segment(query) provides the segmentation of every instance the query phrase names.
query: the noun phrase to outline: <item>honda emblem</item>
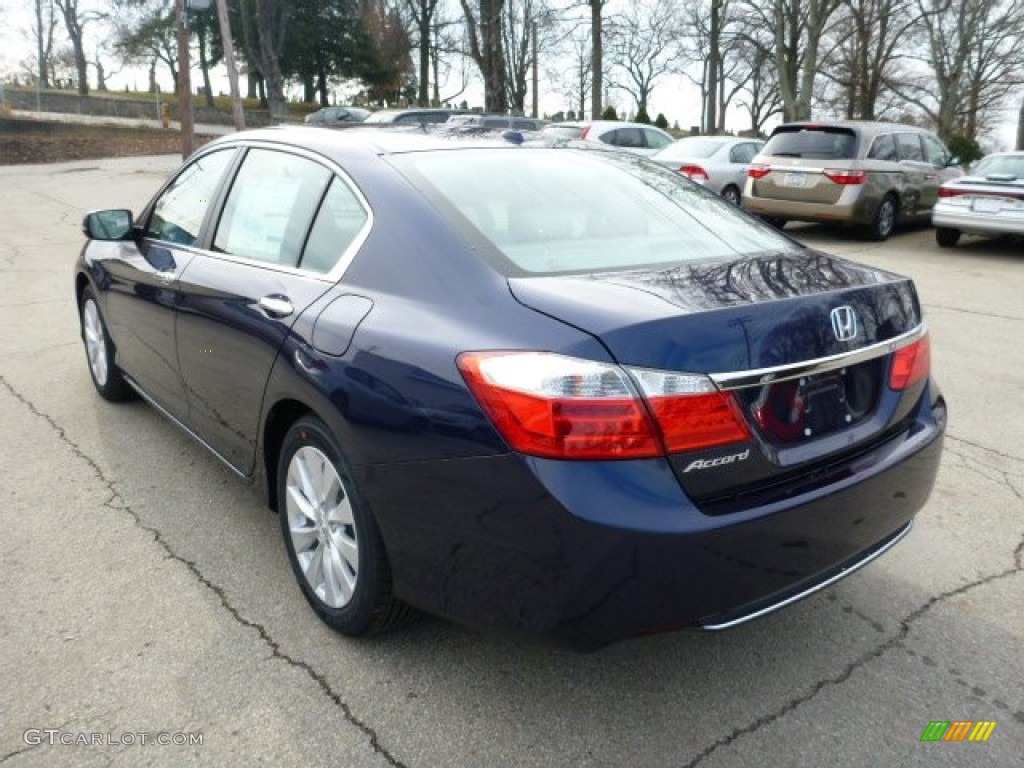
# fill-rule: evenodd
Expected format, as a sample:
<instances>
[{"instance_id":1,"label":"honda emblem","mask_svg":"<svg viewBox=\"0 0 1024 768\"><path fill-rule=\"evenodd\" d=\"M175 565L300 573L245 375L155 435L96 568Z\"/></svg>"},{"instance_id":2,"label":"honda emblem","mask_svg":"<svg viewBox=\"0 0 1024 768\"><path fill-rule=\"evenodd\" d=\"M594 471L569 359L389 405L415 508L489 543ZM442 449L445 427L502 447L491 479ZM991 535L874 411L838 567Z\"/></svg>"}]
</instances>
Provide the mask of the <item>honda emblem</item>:
<instances>
[{"instance_id":1,"label":"honda emblem","mask_svg":"<svg viewBox=\"0 0 1024 768\"><path fill-rule=\"evenodd\" d=\"M842 341L849 341L855 338L858 334L857 315L851 306L841 306L832 310L830 314L832 327L837 340Z\"/></svg>"}]
</instances>

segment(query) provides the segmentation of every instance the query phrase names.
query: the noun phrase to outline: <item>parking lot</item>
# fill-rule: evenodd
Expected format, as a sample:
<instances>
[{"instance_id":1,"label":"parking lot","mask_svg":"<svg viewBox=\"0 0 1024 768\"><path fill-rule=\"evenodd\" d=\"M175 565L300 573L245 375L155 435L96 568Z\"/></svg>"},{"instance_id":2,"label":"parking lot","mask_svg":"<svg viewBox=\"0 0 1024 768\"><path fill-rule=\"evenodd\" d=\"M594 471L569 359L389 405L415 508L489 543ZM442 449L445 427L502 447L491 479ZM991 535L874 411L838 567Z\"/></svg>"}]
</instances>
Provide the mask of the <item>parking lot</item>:
<instances>
[{"instance_id":1,"label":"parking lot","mask_svg":"<svg viewBox=\"0 0 1024 768\"><path fill-rule=\"evenodd\" d=\"M633 640L585 656L427 618L399 632L363 642L340 638L320 623L301 598L288 564L276 519L252 492L188 437L141 401L118 407L100 400L89 379L72 293L72 263L82 243L81 212L102 207L141 207L177 161L163 157L0 168L0 387L2 535L0 539L0 764L7 766L207 765L458 766L1021 766L1024 743L1024 246L965 239L956 250L939 249L929 228L906 229L884 244L817 227L793 227L790 232L812 245L915 277L933 335L933 371L948 398L950 417L943 464L933 496L906 541L858 574L785 611L721 634L678 633ZM929 721L997 721L986 743L921 743Z\"/></svg>"}]
</instances>

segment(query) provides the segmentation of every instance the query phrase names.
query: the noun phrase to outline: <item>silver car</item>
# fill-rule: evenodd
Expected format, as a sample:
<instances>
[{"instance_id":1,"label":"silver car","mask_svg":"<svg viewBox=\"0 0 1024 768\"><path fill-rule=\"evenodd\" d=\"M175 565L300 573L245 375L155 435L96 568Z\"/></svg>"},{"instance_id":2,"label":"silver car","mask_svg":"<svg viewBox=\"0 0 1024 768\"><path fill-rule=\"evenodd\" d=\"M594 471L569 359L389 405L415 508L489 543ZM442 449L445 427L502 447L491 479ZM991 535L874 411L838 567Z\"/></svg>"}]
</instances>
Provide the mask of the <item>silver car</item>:
<instances>
[{"instance_id":1,"label":"silver car","mask_svg":"<svg viewBox=\"0 0 1024 768\"><path fill-rule=\"evenodd\" d=\"M577 121L548 124L541 133L546 138L588 141L598 141L604 144L637 154L651 155L671 144L674 140L672 135L652 125L631 122L611 121Z\"/></svg>"},{"instance_id":2,"label":"silver car","mask_svg":"<svg viewBox=\"0 0 1024 768\"><path fill-rule=\"evenodd\" d=\"M991 154L978 162L969 175L946 182L939 188L937 202L932 211L932 222L936 229L936 240L941 247L955 247L963 233L992 236L1005 235L1024 235L1024 151Z\"/></svg>"},{"instance_id":3,"label":"silver car","mask_svg":"<svg viewBox=\"0 0 1024 768\"><path fill-rule=\"evenodd\" d=\"M652 156L651 159L681 174L719 194L734 205L739 206L750 163L765 142L754 139L723 136L693 136L680 139Z\"/></svg>"}]
</instances>

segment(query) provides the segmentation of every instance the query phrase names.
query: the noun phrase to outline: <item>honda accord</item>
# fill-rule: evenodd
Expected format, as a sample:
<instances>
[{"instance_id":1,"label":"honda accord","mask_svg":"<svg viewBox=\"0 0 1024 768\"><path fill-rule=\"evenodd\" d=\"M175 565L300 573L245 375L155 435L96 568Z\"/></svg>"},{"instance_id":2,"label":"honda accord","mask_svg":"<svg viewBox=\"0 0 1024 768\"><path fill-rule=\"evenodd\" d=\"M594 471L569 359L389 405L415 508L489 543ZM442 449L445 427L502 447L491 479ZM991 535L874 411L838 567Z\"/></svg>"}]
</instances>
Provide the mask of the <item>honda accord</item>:
<instances>
[{"instance_id":1,"label":"honda accord","mask_svg":"<svg viewBox=\"0 0 1024 768\"><path fill-rule=\"evenodd\" d=\"M280 518L284 543L301 592L321 619L346 635L366 635L398 625L418 609L472 624L538 633L590 648L630 636L686 627L721 629L751 620L820 590L879 556L903 537L930 494L939 460L947 407L930 374L929 334L912 280L806 248L692 182L641 157L606 151L380 131L333 132L290 126L242 133L211 142L187 161L136 215L128 208L87 213L74 287L91 381L107 401L141 396L259 489Z\"/></svg>"}]
</instances>

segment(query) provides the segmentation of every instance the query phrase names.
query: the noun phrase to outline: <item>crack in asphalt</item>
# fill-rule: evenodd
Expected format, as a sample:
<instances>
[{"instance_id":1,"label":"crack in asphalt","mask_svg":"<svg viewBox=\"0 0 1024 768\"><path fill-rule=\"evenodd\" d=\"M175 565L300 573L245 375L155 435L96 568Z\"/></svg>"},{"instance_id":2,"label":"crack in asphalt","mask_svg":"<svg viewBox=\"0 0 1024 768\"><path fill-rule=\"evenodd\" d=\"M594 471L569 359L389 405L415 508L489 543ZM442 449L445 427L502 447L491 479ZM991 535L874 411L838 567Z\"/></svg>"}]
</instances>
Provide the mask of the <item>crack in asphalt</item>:
<instances>
[{"instance_id":1,"label":"crack in asphalt","mask_svg":"<svg viewBox=\"0 0 1024 768\"><path fill-rule=\"evenodd\" d=\"M960 460L958 466L966 471L998 485L1005 486L1015 497L1024 502L1024 494L1016 485L1011 478L1019 477L1024 478L1024 474L1005 471L984 463L947 445L945 451ZM990 473L993 473L999 477L993 477Z\"/></svg>"},{"instance_id":2,"label":"crack in asphalt","mask_svg":"<svg viewBox=\"0 0 1024 768\"><path fill-rule=\"evenodd\" d=\"M1024 458L1012 455L998 450L954 435L947 431L945 439L961 443L999 456L1015 462L1024 463Z\"/></svg>"},{"instance_id":3,"label":"crack in asphalt","mask_svg":"<svg viewBox=\"0 0 1024 768\"><path fill-rule=\"evenodd\" d=\"M124 499L116 486L116 481L107 478L99 464L82 449L53 417L41 410L0 374L0 384L35 416L44 421L75 456L88 466L110 495L102 504L109 509L126 512L137 527L153 536L154 542L166 552L167 557L184 565L197 581L217 596L222 606L239 625L255 630L262 641L269 647L273 656L304 672L341 711L346 720L369 738L371 749L396 768L409 768L384 746L374 728L354 714L350 706L332 686L328 680L307 662L292 657L285 652L264 626L244 616L231 602L223 588L209 580L202 572L197 564L178 553L164 538L159 530L145 523ZM0 763L27 750L23 749L0 758Z\"/></svg>"},{"instance_id":4,"label":"crack in asphalt","mask_svg":"<svg viewBox=\"0 0 1024 768\"><path fill-rule=\"evenodd\" d=\"M11 759L39 748L44 745L42 742L38 744L29 745L0 756L0 765Z\"/></svg>"},{"instance_id":5,"label":"crack in asphalt","mask_svg":"<svg viewBox=\"0 0 1024 768\"><path fill-rule=\"evenodd\" d=\"M907 645L903 645L903 650L910 657L917 659L926 667L942 670L974 697L982 701L990 703L998 709L1008 712L1013 719L1024 724L1024 708L1011 712L1011 707L1007 702L997 697L990 697L988 693L974 682L967 680L965 675L959 670L953 667L940 666L936 660L924 654L919 653Z\"/></svg>"},{"instance_id":6,"label":"crack in asphalt","mask_svg":"<svg viewBox=\"0 0 1024 768\"><path fill-rule=\"evenodd\" d=\"M813 699L825 689L843 684L859 669L896 647L901 646L909 635L913 624L940 603L968 592L974 589L1021 573L1024 569L1024 536L1014 551L1014 562L1012 567L946 591L930 598L922 605L900 620L900 630L894 635L848 664L837 675L817 681L809 691L788 701L776 710L764 715L718 739L703 749L691 760L681 768L694 768L718 750L731 744L744 736L755 732L789 714Z\"/></svg>"},{"instance_id":7,"label":"crack in asphalt","mask_svg":"<svg viewBox=\"0 0 1024 768\"><path fill-rule=\"evenodd\" d=\"M925 303L924 305L925 309L951 312L996 319L1013 321L1018 322L1024 322L1024 318L996 313L986 312L937 304Z\"/></svg>"}]
</instances>

